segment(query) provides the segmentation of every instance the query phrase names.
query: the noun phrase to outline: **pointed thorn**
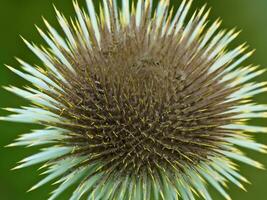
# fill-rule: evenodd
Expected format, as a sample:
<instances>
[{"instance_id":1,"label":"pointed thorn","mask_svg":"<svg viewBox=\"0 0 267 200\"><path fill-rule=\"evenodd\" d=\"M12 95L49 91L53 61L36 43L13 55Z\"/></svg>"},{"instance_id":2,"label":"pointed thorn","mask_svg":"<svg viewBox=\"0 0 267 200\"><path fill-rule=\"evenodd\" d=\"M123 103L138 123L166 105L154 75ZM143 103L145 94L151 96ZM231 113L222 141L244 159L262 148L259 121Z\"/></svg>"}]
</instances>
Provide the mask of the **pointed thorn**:
<instances>
[{"instance_id":1,"label":"pointed thorn","mask_svg":"<svg viewBox=\"0 0 267 200\"><path fill-rule=\"evenodd\" d=\"M32 187L28 190L26 191L27 193L32 191L36 189L37 187L34 186Z\"/></svg>"},{"instance_id":2,"label":"pointed thorn","mask_svg":"<svg viewBox=\"0 0 267 200\"><path fill-rule=\"evenodd\" d=\"M17 145L15 143L12 143L3 147L7 148L14 147Z\"/></svg>"},{"instance_id":3,"label":"pointed thorn","mask_svg":"<svg viewBox=\"0 0 267 200\"><path fill-rule=\"evenodd\" d=\"M0 121L5 121L6 119L6 117L0 117Z\"/></svg>"},{"instance_id":4,"label":"pointed thorn","mask_svg":"<svg viewBox=\"0 0 267 200\"><path fill-rule=\"evenodd\" d=\"M21 39L22 39L25 44L26 44L30 43L21 35L19 35Z\"/></svg>"},{"instance_id":5,"label":"pointed thorn","mask_svg":"<svg viewBox=\"0 0 267 200\"><path fill-rule=\"evenodd\" d=\"M15 167L9 170L13 171L19 169L23 168L21 167L23 166L19 165Z\"/></svg>"}]
</instances>

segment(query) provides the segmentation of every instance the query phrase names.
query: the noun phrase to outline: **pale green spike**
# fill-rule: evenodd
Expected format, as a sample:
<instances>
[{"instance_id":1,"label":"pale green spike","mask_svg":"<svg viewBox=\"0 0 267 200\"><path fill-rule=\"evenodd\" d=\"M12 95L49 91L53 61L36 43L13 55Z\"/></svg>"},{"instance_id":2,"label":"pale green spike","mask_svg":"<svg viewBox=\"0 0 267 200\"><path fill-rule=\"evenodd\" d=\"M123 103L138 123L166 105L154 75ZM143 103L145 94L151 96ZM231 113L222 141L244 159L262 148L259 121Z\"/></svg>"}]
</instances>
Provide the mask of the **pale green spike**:
<instances>
[{"instance_id":1,"label":"pale green spike","mask_svg":"<svg viewBox=\"0 0 267 200\"><path fill-rule=\"evenodd\" d=\"M152 193L151 195L152 191L152 186L151 179L150 179L148 174L147 174L145 179L147 180L143 183L144 186L142 187L146 187L146 194L144 195L144 199L151 199Z\"/></svg>"},{"instance_id":2,"label":"pale green spike","mask_svg":"<svg viewBox=\"0 0 267 200\"><path fill-rule=\"evenodd\" d=\"M241 64L242 63L248 58L256 51L254 50L253 50L249 52L243 55L243 56L238 59L228 67L227 66L226 72L230 72L231 71Z\"/></svg>"},{"instance_id":3,"label":"pale green spike","mask_svg":"<svg viewBox=\"0 0 267 200\"><path fill-rule=\"evenodd\" d=\"M120 193L120 197L117 199L123 199L128 195L126 194L128 190L126 187L129 185L130 180L131 181L129 176L126 176L126 177L122 186L121 192Z\"/></svg>"},{"instance_id":4,"label":"pale green spike","mask_svg":"<svg viewBox=\"0 0 267 200\"><path fill-rule=\"evenodd\" d=\"M142 193L141 178L140 176L138 179L138 176L135 181L135 186L134 195L134 199L139 200L143 200L141 199Z\"/></svg>"},{"instance_id":5,"label":"pale green spike","mask_svg":"<svg viewBox=\"0 0 267 200\"><path fill-rule=\"evenodd\" d=\"M109 30L110 32L111 28L111 17L108 6L107 1L103 1L104 8L105 20L106 23Z\"/></svg>"},{"instance_id":6,"label":"pale green spike","mask_svg":"<svg viewBox=\"0 0 267 200\"><path fill-rule=\"evenodd\" d=\"M184 22L190 8L192 3L192 0L189 0L186 5L182 12L181 17L180 16L176 26L175 34L177 34L181 29L184 25Z\"/></svg>"},{"instance_id":7,"label":"pale green spike","mask_svg":"<svg viewBox=\"0 0 267 200\"><path fill-rule=\"evenodd\" d=\"M20 140L33 140L44 139L48 139L62 137L65 132L66 134L66 130L58 128L50 128L46 129L36 130L31 133L27 134L23 134L20 138Z\"/></svg>"},{"instance_id":8,"label":"pale green spike","mask_svg":"<svg viewBox=\"0 0 267 200\"><path fill-rule=\"evenodd\" d=\"M198 170L203 177L220 193L221 193L223 197L225 197L226 200L231 200L230 196L227 193L220 184L215 178L214 176L210 175L210 169L208 169L204 168L203 170L201 169Z\"/></svg>"},{"instance_id":9,"label":"pale green spike","mask_svg":"<svg viewBox=\"0 0 267 200\"><path fill-rule=\"evenodd\" d=\"M148 14L149 20L152 16L152 12L153 4L153 0L146 0L145 7L148 11Z\"/></svg>"},{"instance_id":10,"label":"pale green spike","mask_svg":"<svg viewBox=\"0 0 267 200\"><path fill-rule=\"evenodd\" d=\"M100 42L100 33L97 19L95 10L94 5L92 0L86 0L87 4L87 7L89 12L90 18L92 25L95 35L95 36L97 40L99 44Z\"/></svg>"},{"instance_id":11,"label":"pale green spike","mask_svg":"<svg viewBox=\"0 0 267 200\"><path fill-rule=\"evenodd\" d=\"M161 170L160 169L160 174L163 187L162 190L163 188L164 199L169 200L173 200L171 189L170 187L172 187L171 182L170 184L170 180L168 180L168 177L166 173Z\"/></svg>"},{"instance_id":12,"label":"pale green spike","mask_svg":"<svg viewBox=\"0 0 267 200\"><path fill-rule=\"evenodd\" d=\"M162 23L163 25L164 26L166 19L166 9L167 9L169 5L169 1L163 0L161 0L158 4L156 14L156 21L157 29L158 29L161 22L164 22Z\"/></svg>"},{"instance_id":13,"label":"pale green spike","mask_svg":"<svg viewBox=\"0 0 267 200\"><path fill-rule=\"evenodd\" d=\"M254 150L259 151L263 153L267 153L266 148L267 150L267 146L248 139L242 138L238 137L240 138L226 138L225 140L229 142L237 145L243 147Z\"/></svg>"},{"instance_id":14,"label":"pale green spike","mask_svg":"<svg viewBox=\"0 0 267 200\"><path fill-rule=\"evenodd\" d=\"M83 177L86 176L87 173L90 168L89 165L88 167L77 170L68 175L64 177L61 181L63 181L52 193L51 197L47 200L53 200L55 199L68 188L72 185L74 184Z\"/></svg>"},{"instance_id":15,"label":"pale green spike","mask_svg":"<svg viewBox=\"0 0 267 200\"><path fill-rule=\"evenodd\" d=\"M198 192L198 193L202 195L205 200L212 200L212 199L204 184L204 182L201 178L199 174L194 171L190 169L188 169L187 172L189 174L190 178L192 184Z\"/></svg>"},{"instance_id":16,"label":"pale green spike","mask_svg":"<svg viewBox=\"0 0 267 200\"><path fill-rule=\"evenodd\" d=\"M48 110L46 110L42 108L36 107L32 107L24 106L20 108L10 108L9 110L12 112L23 114L29 112L36 114L49 116L51 117L63 119L63 118L52 112Z\"/></svg>"},{"instance_id":17,"label":"pale green spike","mask_svg":"<svg viewBox=\"0 0 267 200\"><path fill-rule=\"evenodd\" d=\"M260 169L264 169L264 166L258 162L245 156L238 153L231 152L227 151L217 150L221 153L228 157L239 161L247 164L258 168Z\"/></svg>"},{"instance_id":18,"label":"pale green spike","mask_svg":"<svg viewBox=\"0 0 267 200\"><path fill-rule=\"evenodd\" d=\"M226 125L222 127L236 130L242 130L246 132L259 133L267 133L267 129L266 127L254 126L249 125L237 124L233 124L229 125Z\"/></svg>"},{"instance_id":19,"label":"pale green spike","mask_svg":"<svg viewBox=\"0 0 267 200\"><path fill-rule=\"evenodd\" d=\"M88 200L102 200L105 195L105 191L106 193L107 189L108 191L111 184L111 182L112 181L108 180L104 183L106 184L100 184L96 185L92 192L89 192L87 199Z\"/></svg>"},{"instance_id":20,"label":"pale green spike","mask_svg":"<svg viewBox=\"0 0 267 200\"><path fill-rule=\"evenodd\" d=\"M22 168L26 167L40 163L57 158L68 153L72 151L73 148L71 147L52 147L47 149L46 149L39 153L33 155L26 158L19 162L23 164L21 164L18 166L13 169L16 169Z\"/></svg>"},{"instance_id":21,"label":"pale green spike","mask_svg":"<svg viewBox=\"0 0 267 200\"><path fill-rule=\"evenodd\" d=\"M183 41L184 39L185 38L190 34L194 20L195 20L196 14L197 12L195 11L187 24L184 28L183 31L182 36L180 41Z\"/></svg>"},{"instance_id":22,"label":"pale green spike","mask_svg":"<svg viewBox=\"0 0 267 200\"><path fill-rule=\"evenodd\" d=\"M55 110L59 109L50 102L53 102L55 103L55 100L54 100L48 96L40 92L36 93L32 93L26 90L27 89L21 89L13 86L11 87L4 87L4 89L17 95L32 102L37 105L46 107L55 109Z\"/></svg>"},{"instance_id":23,"label":"pale green spike","mask_svg":"<svg viewBox=\"0 0 267 200\"><path fill-rule=\"evenodd\" d=\"M232 117L230 118L237 119L246 119L261 118L267 118L267 113L265 112L262 112L258 113L243 113Z\"/></svg>"},{"instance_id":24,"label":"pale green spike","mask_svg":"<svg viewBox=\"0 0 267 200\"><path fill-rule=\"evenodd\" d=\"M100 192L98 194L96 190L94 191L95 197L96 195L95 199L91 197L94 197L90 195L89 198L92 198L92 200L98 200L96 199L103 200L108 200L110 192L110 190L111 192L114 186L114 180L110 179L108 179L106 183L100 188Z\"/></svg>"},{"instance_id":25,"label":"pale green spike","mask_svg":"<svg viewBox=\"0 0 267 200\"><path fill-rule=\"evenodd\" d=\"M216 34L209 43L205 49L204 55L208 56L207 55L209 51L210 52L212 48L214 48L225 34L226 31L224 30L222 30L217 33Z\"/></svg>"},{"instance_id":26,"label":"pale green spike","mask_svg":"<svg viewBox=\"0 0 267 200\"><path fill-rule=\"evenodd\" d=\"M87 47L91 48L91 42L89 33L88 29L84 20L84 17L80 8L77 2L78 1L73 1L74 6L75 10L79 23L80 26L82 30L83 34L84 37L87 45Z\"/></svg>"},{"instance_id":27,"label":"pale green spike","mask_svg":"<svg viewBox=\"0 0 267 200\"><path fill-rule=\"evenodd\" d=\"M190 199L186 190L180 178L179 180L178 178L177 182L176 186L177 184L177 189L179 192L179 193L183 200L190 200Z\"/></svg>"},{"instance_id":28,"label":"pale green spike","mask_svg":"<svg viewBox=\"0 0 267 200\"><path fill-rule=\"evenodd\" d=\"M41 71L40 67L39 69L35 67L34 67L22 60L18 58L16 58L18 62L22 65L24 70L33 76L34 76L42 80L46 83L52 87L46 89L53 91L54 92L55 92L52 88L54 87L61 91L63 91L63 89L56 84L56 83L46 76L45 71L41 72Z\"/></svg>"},{"instance_id":29,"label":"pale green spike","mask_svg":"<svg viewBox=\"0 0 267 200\"><path fill-rule=\"evenodd\" d=\"M245 48L244 45L241 45L235 49L228 52L229 53L223 54L220 58L219 57L216 61L210 68L211 73L212 72L225 65L225 64L230 62L235 58L241 54L246 50L246 46Z\"/></svg>"},{"instance_id":30,"label":"pale green spike","mask_svg":"<svg viewBox=\"0 0 267 200\"><path fill-rule=\"evenodd\" d=\"M28 86L27 86L24 88L30 92L35 93L36 95L41 97L48 102L50 102L58 106L63 106L62 104L53 98L48 95L47 95L40 91L34 88L32 88ZM55 107L53 104L52 107ZM56 108L57 111L59 108ZM57 94L56 92L55 94Z\"/></svg>"},{"instance_id":31,"label":"pale green spike","mask_svg":"<svg viewBox=\"0 0 267 200\"><path fill-rule=\"evenodd\" d=\"M264 73L265 71L266 73L266 69L262 69L264 70L259 70L254 72L242 77L238 77L240 78L237 80L238 85L239 84L245 83L254 78Z\"/></svg>"},{"instance_id":32,"label":"pale green spike","mask_svg":"<svg viewBox=\"0 0 267 200\"><path fill-rule=\"evenodd\" d=\"M75 73L75 71L69 62L65 57L63 54L54 43L38 26L36 26L37 29L40 34L50 47L52 48L53 52L58 59L74 73Z\"/></svg>"},{"instance_id":33,"label":"pale green spike","mask_svg":"<svg viewBox=\"0 0 267 200\"><path fill-rule=\"evenodd\" d=\"M18 142L14 142L10 144L5 146L6 147L10 147L21 146L25 146L30 147L31 146L35 146L32 142L26 141L16 141ZM43 143L39 142L38 144L42 145L43 144L47 144L50 142L45 142Z\"/></svg>"},{"instance_id":34,"label":"pale green spike","mask_svg":"<svg viewBox=\"0 0 267 200\"><path fill-rule=\"evenodd\" d=\"M221 20L217 19L210 27L207 31L206 33L201 40L201 43L199 47L199 50L203 48L203 47L207 45L208 42L214 34L218 29L219 28L221 24Z\"/></svg>"},{"instance_id":35,"label":"pale green spike","mask_svg":"<svg viewBox=\"0 0 267 200\"><path fill-rule=\"evenodd\" d=\"M7 66L10 70L19 76L26 80L30 82L34 85L40 88L45 90L49 90L50 89L48 85L43 81L40 79L25 73L24 73L9 66Z\"/></svg>"},{"instance_id":36,"label":"pale green spike","mask_svg":"<svg viewBox=\"0 0 267 200\"><path fill-rule=\"evenodd\" d=\"M55 141L51 140L39 140L41 141L35 140L37 141L20 141L14 142L6 146L7 147L22 146L30 147L43 145L46 144L51 144L56 143Z\"/></svg>"},{"instance_id":37,"label":"pale green spike","mask_svg":"<svg viewBox=\"0 0 267 200\"><path fill-rule=\"evenodd\" d=\"M250 98L258 94L259 94L263 93L267 91L267 87L266 86L264 87L259 84L259 88L255 89L256 90L251 90L251 91L246 93L246 94L243 95L243 98Z\"/></svg>"},{"instance_id":38,"label":"pale green spike","mask_svg":"<svg viewBox=\"0 0 267 200\"><path fill-rule=\"evenodd\" d=\"M193 41L197 39L197 38L201 33L202 32L204 23L205 23L210 12L210 10L206 11L203 17L202 14L203 13L205 8L207 7L205 6L203 6L201 10L199 12L196 18L201 18L201 19L198 23L198 24L194 30L193 32L192 32L187 44L189 46Z\"/></svg>"},{"instance_id":39,"label":"pale green spike","mask_svg":"<svg viewBox=\"0 0 267 200\"><path fill-rule=\"evenodd\" d=\"M72 196L71 196L70 200L77 200L81 199L82 196L89 190L93 188L95 183L104 175L101 174L97 174L91 177L81 185L74 191Z\"/></svg>"},{"instance_id":40,"label":"pale green spike","mask_svg":"<svg viewBox=\"0 0 267 200\"><path fill-rule=\"evenodd\" d=\"M180 17L185 5L186 5L186 0L183 0L176 13L172 21L168 31L168 34L172 33L177 24L179 17Z\"/></svg>"},{"instance_id":41,"label":"pale green spike","mask_svg":"<svg viewBox=\"0 0 267 200\"><path fill-rule=\"evenodd\" d=\"M36 56L42 60L45 65L46 66L54 73L58 76L59 79L66 83L66 81L63 77L58 71L56 68L51 62L47 56L47 54L45 53L39 48L35 45L33 43L33 45L28 42L28 41L23 38L22 38L24 42L27 46Z\"/></svg>"},{"instance_id":42,"label":"pale green spike","mask_svg":"<svg viewBox=\"0 0 267 200\"><path fill-rule=\"evenodd\" d=\"M115 195L117 196L113 199L120 200L124 200L126 195L125 196L127 189L127 185L130 180L129 181L129 176L127 175L122 181L121 179L122 183L121 182L120 187L118 191L117 191Z\"/></svg>"},{"instance_id":43,"label":"pale green spike","mask_svg":"<svg viewBox=\"0 0 267 200\"><path fill-rule=\"evenodd\" d=\"M58 10L54 7L57 17L58 20L60 25L64 32L67 37L68 41L69 44L70 42L70 45L69 46L73 48L71 49L76 49L77 45L73 35L71 31L70 30L69 24L68 23L64 16L62 16Z\"/></svg>"},{"instance_id":44,"label":"pale green spike","mask_svg":"<svg viewBox=\"0 0 267 200\"><path fill-rule=\"evenodd\" d=\"M267 111L267 105L263 104L259 105L255 104L244 104L246 105L241 105L233 107L234 108L230 111L233 112L242 112L247 113L254 112L263 111ZM230 112L226 112L224 113L228 113Z\"/></svg>"},{"instance_id":45,"label":"pale green spike","mask_svg":"<svg viewBox=\"0 0 267 200\"><path fill-rule=\"evenodd\" d=\"M225 165L216 165L215 163L211 164L213 165L214 169L218 171L221 174L233 183L242 189L246 191L243 185L235 178L223 167Z\"/></svg>"},{"instance_id":46,"label":"pale green spike","mask_svg":"<svg viewBox=\"0 0 267 200\"><path fill-rule=\"evenodd\" d=\"M227 45L233 41L239 34L239 32L235 33L235 30L233 29L231 30L227 33L226 32L225 36L220 39L217 44L217 47L214 49L209 57L209 59L213 59L214 58L227 47Z\"/></svg>"},{"instance_id":47,"label":"pale green spike","mask_svg":"<svg viewBox=\"0 0 267 200\"><path fill-rule=\"evenodd\" d=\"M243 78L248 76L252 73L256 71L254 70L258 70L258 66L254 66L250 65L248 66L244 66L246 67L239 68L233 71L226 73L226 71L222 72L225 73L225 77L222 79L225 81L231 80L233 80L233 82L232 81L231 85L239 85L237 84L242 83ZM232 79L237 79L235 80Z\"/></svg>"},{"instance_id":48,"label":"pale green spike","mask_svg":"<svg viewBox=\"0 0 267 200\"><path fill-rule=\"evenodd\" d=\"M45 121L48 122L52 121L55 122L62 121L65 119L60 117L55 114L48 111L44 110L40 108L32 107L25 107L20 109L10 108L6 108L4 109L10 112L16 113L17 114L12 114L4 117L0 117L0 120L13 121L13 122L30 123L37 123L41 121Z\"/></svg>"},{"instance_id":49,"label":"pale green spike","mask_svg":"<svg viewBox=\"0 0 267 200\"><path fill-rule=\"evenodd\" d=\"M159 195L160 191L159 184L158 186L159 182L158 184L155 179L152 181L153 193L153 195L155 200L159 200Z\"/></svg>"},{"instance_id":50,"label":"pale green spike","mask_svg":"<svg viewBox=\"0 0 267 200\"><path fill-rule=\"evenodd\" d=\"M255 91L259 92L264 89L265 89L266 83L267 82L262 82L260 83L250 83L245 85L239 90L229 96L230 98L241 97L239 98L244 98L250 96L253 96L253 94L251 95L251 93L257 92Z\"/></svg>"},{"instance_id":51,"label":"pale green spike","mask_svg":"<svg viewBox=\"0 0 267 200\"><path fill-rule=\"evenodd\" d=\"M55 121L53 117L44 115L36 114L37 113L26 112L28 113L18 114L12 114L8 116L2 117L0 117L0 120L8 121L12 122L29 123L37 123L41 121Z\"/></svg>"},{"instance_id":52,"label":"pale green spike","mask_svg":"<svg viewBox=\"0 0 267 200\"><path fill-rule=\"evenodd\" d=\"M142 12L143 4L143 0L138 0L137 4L136 15L136 24L138 28L141 24L141 21L143 13L142 14L143 10Z\"/></svg>"},{"instance_id":53,"label":"pale green spike","mask_svg":"<svg viewBox=\"0 0 267 200\"><path fill-rule=\"evenodd\" d=\"M127 25L130 24L130 10L129 1L122 0L123 9L122 10L124 18L125 21Z\"/></svg>"},{"instance_id":54,"label":"pale green spike","mask_svg":"<svg viewBox=\"0 0 267 200\"><path fill-rule=\"evenodd\" d=\"M232 165L230 161L226 159L224 159L214 158L216 157L212 158L213 162L217 163L215 164L221 167L222 168L223 168L229 173L236 178L246 183L250 183L246 178L239 174L236 170Z\"/></svg>"},{"instance_id":55,"label":"pale green spike","mask_svg":"<svg viewBox=\"0 0 267 200\"><path fill-rule=\"evenodd\" d=\"M109 188L108 189L106 193L104 193L106 194L102 196L103 200L107 200L112 199L112 197L114 194L116 190L119 186L120 183L119 180L113 180L113 182Z\"/></svg>"},{"instance_id":56,"label":"pale green spike","mask_svg":"<svg viewBox=\"0 0 267 200\"><path fill-rule=\"evenodd\" d=\"M99 185L97 185L95 189L94 188L93 192L90 192L87 198L87 200L100 200L102 196L103 192L102 187Z\"/></svg>"},{"instance_id":57,"label":"pale green spike","mask_svg":"<svg viewBox=\"0 0 267 200\"><path fill-rule=\"evenodd\" d=\"M57 163L48 171L49 175L47 176L32 187L29 191L35 190L35 189L40 187L44 185L49 182L65 173L68 170L72 167L74 166L83 160L83 158L69 158L67 159Z\"/></svg>"},{"instance_id":58,"label":"pale green spike","mask_svg":"<svg viewBox=\"0 0 267 200\"><path fill-rule=\"evenodd\" d=\"M190 183L191 180L186 176L183 175L182 182L184 188L190 200L195 200L195 199L193 192L193 188L190 186L191 185L186 183Z\"/></svg>"},{"instance_id":59,"label":"pale green spike","mask_svg":"<svg viewBox=\"0 0 267 200\"><path fill-rule=\"evenodd\" d=\"M51 143L55 140L59 140L64 138L63 133L66 131L59 129L46 129L42 130L36 130L31 133L22 135L21 137L16 140L18 141L7 146L18 146L25 145L33 146L40 145L44 144Z\"/></svg>"},{"instance_id":60,"label":"pale green spike","mask_svg":"<svg viewBox=\"0 0 267 200\"><path fill-rule=\"evenodd\" d=\"M43 20L49 31L51 35L51 37L54 42L55 43L61 47L69 53L71 52L68 46L65 41L58 33L48 22L44 17Z\"/></svg>"}]
</instances>

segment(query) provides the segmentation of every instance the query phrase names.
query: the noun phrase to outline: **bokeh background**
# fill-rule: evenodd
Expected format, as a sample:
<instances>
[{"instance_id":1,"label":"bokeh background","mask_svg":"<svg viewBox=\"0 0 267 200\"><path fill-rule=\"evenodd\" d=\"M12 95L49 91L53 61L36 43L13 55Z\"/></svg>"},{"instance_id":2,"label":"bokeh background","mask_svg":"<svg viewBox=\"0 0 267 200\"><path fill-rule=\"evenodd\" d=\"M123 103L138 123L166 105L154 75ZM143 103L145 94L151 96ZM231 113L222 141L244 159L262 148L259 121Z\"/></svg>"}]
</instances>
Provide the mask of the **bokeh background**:
<instances>
[{"instance_id":1,"label":"bokeh background","mask_svg":"<svg viewBox=\"0 0 267 200\"><path fill-rule=\"evenodd\" d=\"M30 63L40 64L36 57L26 48L19 35L38 44L45 44L37 32L34 23L43 29L42 15L53 25L59 29L53 8L53 4L67 16L74 16L74 11L71 0L0 0L0 85L13 85L22 86L27 84L21 79L7 69L3 64L19 67L14 57L22 58ZM210 20L214 20L220 16L223 20L223 27L229 29L235 27L242 30L240 37L231 45L235 46L246 41L252 48L257 50L253 57L246 63L260 64L263 68L267 68L267 0L194 0L193 9L207 3L212 9ZM5 148L4 146L12 142L19 134L29 132L29 130L37 128L37 126L26 124L17 124L4 122L0 122L0 200L45 200L49 196L49 192L55 187L48 185L32 192L26 193L29 188L41 178L36 170L41 166L31 167L26 169L11 171L10 169L14 167L15 163L31 153L36 152L36 148ZM248 178L253 183L250 185L246 185L248 192L244 192L233 185L229 184L229 192L234 200L267 200L267 171L258 170L245 165L241 165L240 169ZM26 101L0 89L0 107L15 107L21 105L27 105ZM267 155L246 151L246 153L258 160L267 166ZM256 139L261 142L267 144L267 135L255 134ZM256 100L262 103L267 103L267 95L256 96ZM263 120L255 120L250 123L267 126L267 121ZM211 189L213 195L215 200L219 200L224 199ZM176 7L180 4L181 0L173 0L172 4ZM257 80L267 80L267 72ZM69 191L58 199L67 199ZM1 110L0 115L6 115L5 111ZM84 6L84 0L80 0L79 3Z\"/></svg>"}]
</instances>

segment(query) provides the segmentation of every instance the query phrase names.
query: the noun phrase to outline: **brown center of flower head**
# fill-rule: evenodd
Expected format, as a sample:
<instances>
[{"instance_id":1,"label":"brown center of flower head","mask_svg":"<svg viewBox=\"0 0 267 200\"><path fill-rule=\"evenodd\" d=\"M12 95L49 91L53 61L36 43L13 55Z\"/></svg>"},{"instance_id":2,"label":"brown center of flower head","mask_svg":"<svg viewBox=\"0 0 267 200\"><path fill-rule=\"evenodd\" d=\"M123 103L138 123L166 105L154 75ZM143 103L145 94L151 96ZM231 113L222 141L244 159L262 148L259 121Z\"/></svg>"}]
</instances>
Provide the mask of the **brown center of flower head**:
<instances>
[{"instance_id":1,"label":"brown center of flower head","mask_svg":"<svg viewBox=\"0 0 267 200\"><path fill-rule=\"evenodd\" d=\"M227 97L237 89L226 87L226 82L221 82L223 67L213 71L209 70L216 60L210 59L204 54L205 48L199 49L200 44L196 41L188 45L188 38L184 38L180 32L161 35L161 27L156 33L152 26L150 31L146 33L148 23L144 20L140 27L134 28L127 26L119 31L113 30L112 35L103 27L100 46L96 41L91 49L85 49L78 46L72 63L77 69L77 75L70 74L68 69L58 63L57 67L68 81L68 84L59 83L66 93L55 99L61 99L62 105L69 105L61 109L60 115L72 121L72 124L57 125L72 131L67 139L59 142L77 147L72 155L88 156L88 160L81 165L99 160L105 164L100 170L123 173L138 174L148 171L152 171L159 167L164 169L175 170L182 170L185 164L197 164L201 161L206 160L209 155L215 154L214 149L220 149L220 141L229 130L223 130L221 126L230 123L229 117L234 114L222 114L238 102L227 102ZM214 49L209 49L210 53ZM198 19L195 22L197 26Z\"/></svg>"}]
</instances>

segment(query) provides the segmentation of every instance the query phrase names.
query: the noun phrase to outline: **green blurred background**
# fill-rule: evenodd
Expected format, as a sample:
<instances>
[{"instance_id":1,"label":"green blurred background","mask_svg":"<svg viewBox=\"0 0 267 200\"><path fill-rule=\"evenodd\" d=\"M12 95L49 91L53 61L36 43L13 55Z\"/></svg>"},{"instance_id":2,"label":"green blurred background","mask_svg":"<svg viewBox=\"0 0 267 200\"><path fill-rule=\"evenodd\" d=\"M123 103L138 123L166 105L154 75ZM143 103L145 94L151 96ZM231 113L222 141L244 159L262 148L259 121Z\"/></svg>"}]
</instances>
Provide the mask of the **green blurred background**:
<instances>
[{"instance_id":1,"label":"green blurred background","mask_svg":"<svg viewBox=\"0 0 267 200\"><path fill-rule=\"evenodd\" d=\"M21 79L7 69L3 64L6 64L17 67L18 63L15 61L14 56L22 58L30 63L40 64L36 58L25 46L19 36L20 35L39 44L44 44L36 30L34 24L44 28L41 16L43 16L53 25L59 29L53 8L53 4L67 16L74 16L74 11L72 5L72 0L0 0L0 85L14 85L21 86L27 83ZM235 27L242 30L240 37L233 43L234 46L247 41L252 48L257 50L253 57L246 63L260 64L263 68L267 67L267 0L195 0L193 7L196 8L206 3L213 8L210 19L214 20L220 16L223 20L223 27L228 29ZM19 134L29 132L29 130L37 127L33 125L15 124L0 122L0 200L45 200L49 196L49 192L55 187L49 185L35 191L26 193L29 188L41 178L38 174L37 170L39 166L29 168L16 171L9 170L14 167L15 163L31 153L36 152L36 148L4 148L4 146L12 142ZM244 192L233 185L229 184L229 192L234 200L267 200L267 171L261 171L241 164L241 170L253 184L245 186L249 192ZM27 105L27 102L1 89L0 90L0 107L15 107L21 105ZM246 153L258 160L267 166L267 156L252 152L246 150ZM267 144L267 135L254 134L258 141ZM262 103L267 103L266 95L257 96L256 100ZM255 120L250 123L261 125L267 125L266 121ZM221 200L223 198L212 191L215 200ZM177 7L181 1L179 0L173 0L171 3ZM267 72L257 80L267 80ZM68 192L58 199L67 199ZM84 0L80 0L79 3L84 6ZM7 114L2 109L0 115Z\"/></svg>"}]
</instances>

